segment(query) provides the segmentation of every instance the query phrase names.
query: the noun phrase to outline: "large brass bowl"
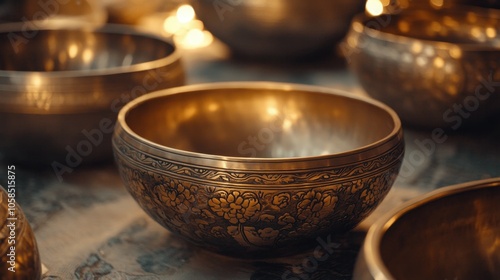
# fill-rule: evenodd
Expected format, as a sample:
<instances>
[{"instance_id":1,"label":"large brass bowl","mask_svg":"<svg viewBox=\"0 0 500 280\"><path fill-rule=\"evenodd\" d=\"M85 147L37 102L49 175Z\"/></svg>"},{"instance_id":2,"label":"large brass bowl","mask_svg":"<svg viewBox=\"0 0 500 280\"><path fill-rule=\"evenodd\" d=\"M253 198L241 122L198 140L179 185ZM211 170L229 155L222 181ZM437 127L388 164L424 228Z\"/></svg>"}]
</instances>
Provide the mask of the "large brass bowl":
<instances>
[{"instance_id":1,"label":"large brass bowl","mask_svg":"<svg viewBox=\"0 0 500 280\"><path fill-rule=\"evenodd\" d=\"M462 279L500 279L500 213L497 208L500 200L500 178L490 179L466 183L440 189L411 201L389 213L374 224L369 230L355 268L355 279Z\"/></svg>"},{"instance_id":2,"label":"large brass bowl","mask_svg":"<svg viewBox=\"0 0 500 280\"><path fill-rule=\"evenodd\" d=\"M416 8L405 10L399 14L370 17L359 15L353 21L343 48L350 67L368 94L392 107L406 124L430 128L446 128L456 130L465 125L473 125L481 122L498 113L500 106L500 97L498 93L500 82L500 14L494 10L455 7L436 9L429 8L425 9Z\"/></svg>"},{"instance_id":3,"label":"large brass bowl","mask_svg":"<svg viewBox=\"0 0 500 280\"><path fill-rule=\"evenodd\" d=\"M192 0L191 2L198 16L208 30L212 32L215 36L230 47L233 52L239 55L251 57L258 57L270 59L280 59L300 57L314 54L318 52L330 51L334 49L336 44L346 33L353 16L364 9L365 0L343 0L339 1L321 0L308 1L298 0L284 0L264 1L242 0L237 1L223 0Z\"/></svg>"},{"instance_id":4,"label":"large brass bowl","mask_svg":"<svg viewBox=\"0 0 500 280\"><path fill-rule=\"evenodd\" d=\"M136 97L148 92L184 84L184 74L179 55L174 45L168 40L141 32L128 27L108 26L97 29L47 29L24 31L21 26L12 30L13 25L9 25L8 29L0 29L0 117L2 125L0 132L0 152L8 161L44 165L50 164L58 171L67 172L84 162L93 162L112 159L111 137L117 113L124 104Z\"/></svg>"},{"instance_id":5,"label":"large brass bowl","mask_svg":"<svg viewBox=\"0 0 500 280\"><path fill-rule=\"evenodd\" d=\"M137 99L125 106L120 112L113 140L115 156L122 178L128 190L144 210L154 219L168 229L197 245L215 252L242 257L258 257L290 253L297 247L322 235L338 233L352 228L371 212L386 195L398 174L404 151L401 126L397 115L387 106L368 99L355 97L335 90L305 86L257 82L253 83L230 83L188 86L152 93Z\"/></svg>"},{"instance_id":6,"label":"large brass bowl","mask_svg":"<svg viewBox=\"0 0 500 280\"><path fill-rule=\"evenodd\" d=\"M15 185L10 184L15 180L15 169L12 165L7 167L9 172L8 179L8 184L5 189L0 185L0 279L21 280L31 279L36 280L41 279L42 270L40 258L35 236L29 223L20 207L16 202L16 192Z\"/></svg>"}]
</instances>

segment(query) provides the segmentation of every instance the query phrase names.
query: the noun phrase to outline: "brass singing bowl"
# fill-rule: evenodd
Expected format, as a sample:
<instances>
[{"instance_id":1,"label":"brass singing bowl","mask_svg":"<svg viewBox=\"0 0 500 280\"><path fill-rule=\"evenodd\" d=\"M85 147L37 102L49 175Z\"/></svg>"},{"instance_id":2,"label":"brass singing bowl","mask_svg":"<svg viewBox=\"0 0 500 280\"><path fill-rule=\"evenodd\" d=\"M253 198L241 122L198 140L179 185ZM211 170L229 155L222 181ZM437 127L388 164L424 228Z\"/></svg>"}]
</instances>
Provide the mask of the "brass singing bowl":
<instances>
[{"instance_id":1,"label":"brass singing bowl","mask_svg":"<svg viewBox=\"0 0 500 280\"><path fill-rule=\"evenodd\" d=\"M500 95L496 92L500 84L500 68L498 62L500 58L500 15L499 11L468 7L460 9L458 6L439 9L408 9L396 15L383 15L375 17L360 15L353 20L350 31L343 44L344 53L350 67L368 94L392 107L399 115L404 124L430 128L458 129L462 126L477 124L496 114L500 108Z\"/></svg>"},{"instance_id":2,"label":"brass singing bowl","mask_svg":"<svg viewBox=\"0 0 500 280\"><path fill-rule=\"evenodd\" d=\"M111 137L116 116L121 107L130 100L145 93L174 86L178 86L184 84L184 74L179 54L174 45L168 40L123 26L107 26L97 29L46 29L23 31L23 29L12 29L0 29L0 118L2 122L0 133L0 152L10 161L40 165L59 163L58 168L66 170L74 168L84 162L88 163L105 160L112 160Z\"/></svg>"},{"instance_id":3,"label":"brass singing bowl","mask_svg":"<svg viewBox=\"0 0 500 280\"><path fill-rule=\"evenodd\" d=\"M500 200L500 178L495 178L465 183L439 189L407 203L387 214L373 225L369 230L355 267L354 279L431 279L500 279L500 213L497 208Z\"/></svg>"},{"instance_id":4,"label":"brass singing bowl","mask_svg":"<svg viewBox=\"0 0 500 280\"><path fill-rule=\"evenodd\" d=\"M207 29L223 42L228 45L233 52L240 56L257 57L272 59L280 59L300 57L333 50L336 44L346 33L353 16L363 10L365 1L359 0L344 0L340 1L318 0L311 1L291 0L258 1L246 0L234 1L222 0L218 1L206 0L192 0L191 2L196 13Z\"/></svg>"},{"instance_id":5,"label":"brass singing bowl","mask_svg":"<svg viewBox=\"0 0 500 280\"><path fill-rule=\"evenodd\" d=\"M15 188L8 188L9 192L0 185L0 279L19 280L31 279L36 280L41 279L41 275L42 271L40 258L35 236L29 223L20 207L15 201Z\"/></svg>"},{"instance_id":6,"label":"brass singing bowl","mask_svg":"<svg viewBox=\"0 0 500 280\"><path fill-rule=\"evenodd\" d=\"M115 158L125 186L142 208L160 224L196 245L214 252L241 257L259 257L292 253L296 248L324 234L338 233L351 229L370 213L386 195L398 174L404 151L404 145L400 121L395 113L385 105L366 98L355 97L339 91L317 87L275 83L251 82L247 83L226 83L187 86L152 93L132 101L120 111L113 139Z\"/></svg>"},{"instance_id":7,"label":"brass singing bowl","mask_svg":"<svg viewBox=\"0 0 500 280\"><path fill-rule=\"evenodd\" d=\"M0 23L10 23L21 22L24 30L28 33L34 29L49 28L61 28L89 26L101 26L106 23L107 17L107 12L101 0L81 0L77 1L71 0L49 0L45 1L31 0L2 0L0 3Z\"/></svg>"}]
</instances>

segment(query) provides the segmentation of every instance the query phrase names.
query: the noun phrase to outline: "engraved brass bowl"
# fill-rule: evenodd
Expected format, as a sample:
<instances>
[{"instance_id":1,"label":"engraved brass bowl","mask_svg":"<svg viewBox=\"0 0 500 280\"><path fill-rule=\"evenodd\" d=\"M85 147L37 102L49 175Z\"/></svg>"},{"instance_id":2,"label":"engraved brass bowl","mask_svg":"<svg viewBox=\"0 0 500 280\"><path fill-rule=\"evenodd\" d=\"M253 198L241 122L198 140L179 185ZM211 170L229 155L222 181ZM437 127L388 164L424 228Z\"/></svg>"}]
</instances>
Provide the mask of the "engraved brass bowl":
<instances>
[{"instance_id":1,"label":"engraved brass bowl","mask_svg":"<svg viewBox=\"0 0 500 280\"><path fill-rule=\"evenodd\" d=\"M497 208L500 200L500 178L495 178L465 183L439 189L407 203L387 214L375 223L369 230L355 267L354 279L409 279L500 279L500 213Z\"/></svg>"},{"instance_id":2,"label":"engraved brass bowl","mask_svg":"<svg viewBox=\"0 0 500 280\"><path fill-rule=\"evenodd\" d=\"M360 15L355 18L343 45L344 53L351 69L367 93L390 106L397 112L404 124L432 128L444 128L456 130L465 125L472 125L482 122L500 111L500 95L498 94L500 83L500 15L498 11L470 7L462 8L456 6L436 10L432 8L423 9L417 8L405 10L398 14L373 17Z\"/></svg>"},{"instance_id":3,"label":"engraved brass bowl","mask_svg":"<svg viewBox=\"0 0 500 280\"><path fill-rule=\"evenodd\" d=\"M353 228L375 208L388 192L398 174L404 151L401 126L397 115L388 107L370 99L356 97L334 90L317 87L275 83L252 82L186 86L152 93L132 101L120 111L113 139L115 157L122 178L128 190L144 210L155 220L171 231L199 246L214 252L242 257L257 257L286 254L324 234L339 233Z\"/></svg>"},{"instance_id":4,"label":"engraved brass bowl","mask_svg":"<svg viewBox=\"0 0 500 280\"><path fill-rule=\"evenodd\" d=\"M353 16L364 9L365 0L343 0L339 1L321 0L308 1L298 0L284 0L264 1L242 0L237 1L223 0L192 0L191 2L199 19L204 23L205 27L219 39L230 47L233 52L240 56L257 57L272 59L280 58L280 59L300 57L314 54L319 52L332 51L337 43L345 36Z\"/></svg>"},{"instance_id":5,"label":"engraved brass bowl","mask_svg":"<svg viewBox=\"0 0 500 280\"><path fill-rule=\"evenodd\" d=\"M0 132L0 153L10 161L40 165L59 163L58 170L70 170L83 162L87 163L105 160L112 160L111 137L116 116L120 108L127 102L144 93L184 84L184 74L179 54L174 45L168 40L123 26L107 26L96 29L45 29L25 31L18 25L0 26L0 118L2 125Z\"/></svg>"},{"instance_id":6,"label":"engraved brass bowl","mask_svg":"<svg viewBox=\"0 0 500 280\"><path fill-rule=\"evenodd\" d=\"M0 186L0 279L19 280L31 279L36 280L41 279L41 262L35 236L30 225L20 207L15 201L15 188L8 188L7 190Z\"/></svg>"}]
</instances>

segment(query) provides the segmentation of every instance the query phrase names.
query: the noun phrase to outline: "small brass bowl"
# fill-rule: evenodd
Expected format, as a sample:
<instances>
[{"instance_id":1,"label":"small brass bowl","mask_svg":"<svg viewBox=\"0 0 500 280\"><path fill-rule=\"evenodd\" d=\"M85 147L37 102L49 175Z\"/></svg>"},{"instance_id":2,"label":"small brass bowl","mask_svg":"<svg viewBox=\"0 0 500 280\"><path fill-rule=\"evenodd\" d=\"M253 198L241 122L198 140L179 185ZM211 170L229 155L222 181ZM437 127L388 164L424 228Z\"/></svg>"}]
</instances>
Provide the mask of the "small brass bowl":
<instances>
[{"instance_id":1,"label":"small brass bowl","mask_svg":"<svg viewBox=\"0 0 500 280\"><path fill-rule=\"evenodd\" d=\"M365 0L344 0L340 1L320 0L309 1L297 0L282 0L264 1L242 0L237 1L221 0L214 1L210 0L192 0L192 4L198 17L202 20L206 28L213 33L216 37L229 46L234 53L241 56L266 58L271 59L280 59L301 57L315 54L319 52L332 51L337 43L345 36L354 15L363 11Z\"/></svg>"},{"instance_id":2,"label":"small brass bowl","mask_svg":"<svg viewBox=\"0 0 500 280\"><path fill-rule=\"evenodd\" d=\"M500 178L484 180L476 181L439 189L405 204L380 219L370 228L357 261L353 279L500 279L500 213L497 208L500 200Z\"/></svg>"},{"instance_id":3,"label":"small brass bowl","mask_svg":"<svg viewBox=\"0 0 500 280\"><path fill-rule=\"evenodd\" d=\"M122 26L107 26L97 29L45 29L25 31L18 25L0 26L0 118L2 122L0 133L0 151L9 161L39 165L58 163L57 170L69 170L84 162L88 163L105 160L112 160L111 137L117 113L124 104L136 97L152 91L184 84L184 74L179 54L174 45L168 40Z\"/></svg>"},{"instance_id":4,"label":"small brass bowl","mask_svg":"<svg viewBox=\"0 0 500 280\"><path fill-rule=\"evenodd\" d=\"M353 228L375 208L390 189L399 171L404 151L401 126L397 115L388 107L370 99L354 97L338 91L316 87L274 83L228 83L188 86L152 93L137 99L125 106L120 112L113 140L115 158L125 185L134 198L151 217L168 229L200 247L219 253L242 257L259 257L290 253L297 246L312 240L323 234L338 233Z\"/></svg>"},{"instance_id":5,"label":"small brass bowl","mask_svg":"<svg viewBox=\"0 0 500 280\"><path fill-rule=\"evenodd\" d=\"M469 7L464 9L455 6L436 10L431 8L424 9L416 8L405 10L396 15L382 15L377 17L357 16L353 21L349 32L343 45L344 53L352 71L368 94L392 107L399 115L404 124L430 128L458 129L463 125L477 124L498 113L500 106L500 96L498 92L500 84L500 13L496 11Z\"/></svg>"},{"instance_id":6,"label":"small brass bowl","mask_svg":"<svg viewBox=\"0 0 500 280\"><path fill-rule=\"evenodd\" d=\"M7 190L0 186L0 278L3 279L21 280L30 279L36 280L41 279L41 263L38 249L34 233L22 210L15 201L15 187L11 187L7 186Z\"/></svg>"}]
</instances>

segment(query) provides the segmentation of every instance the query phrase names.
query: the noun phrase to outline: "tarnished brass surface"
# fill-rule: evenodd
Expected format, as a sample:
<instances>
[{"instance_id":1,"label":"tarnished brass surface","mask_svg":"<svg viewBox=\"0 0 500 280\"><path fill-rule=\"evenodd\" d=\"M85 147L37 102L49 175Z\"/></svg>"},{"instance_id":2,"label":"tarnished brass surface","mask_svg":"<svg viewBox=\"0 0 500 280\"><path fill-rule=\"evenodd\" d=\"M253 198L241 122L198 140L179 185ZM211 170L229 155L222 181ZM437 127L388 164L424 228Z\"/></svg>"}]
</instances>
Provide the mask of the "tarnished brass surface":
<instances>
[{"instance_id":1,"label":"tarnished brass surface","mask_svg":"<svg viewBox=\"0 0 500 280\"><path fill-rule=\"evenodd\" d=\"M500 96L498 92L500 84L500 14L495 10L451 7L436 10L431 8L425 9L410 9L396 15L384 15L376 17L357 16L352 23L350 31L345 40L345 54L351 68L368 94L392 107L399 115L404 123L426 127L440 127L457 129L463 124L475 124L497 113L500 108Z\"/></svg>"},{"instance_id":2,"label":"tarnished brass surface","mask_svg":"<svg viewBox=\"0 0 500 280\"><path fill-rule=\"evenodd\" d=\"M11 280L36 280L41 279L41 264L37 245L34 234L20 207L12 199L4 188L0 186L0 279Z\"/></svg>"},{"instance_id":3,"label":"tarnished brass surface","mask_svg":"<svg viewBox=\"0 0 500 280\"><path fill-rule=\"evenodd\" d=\"M2 29L0 33L0 117L2 121L2 129L0 133L0 152L11 160L34 163L42 163L65 159L68 153L67 146L74 150L81 141L90 141L83 131L100 131L103 137L94 136L97 140L92 143L92 152L85 156L88 162L96 160L111 159L111 132L104 132L102 121L114 123L118 110L130 100L147 92L182 85L184 81L184 74L179 55L174 45L165 39L137 31L129 27L109 26L91 30L84 29L32 30L28 37L21 29Z\"/></svg>"},{"instance_id":4,"label":"tarnished brass surface","mask_svg":"<svg viewBox=\"0 0 500 280\"><path fill-rule=\"evenodd\" d=\"M347 31L352 17L363 10L365 1L357 0L346 0L340 1L318 0L310 1L292 0L258 1L252 0L230 1L193 0L192 4L198 17L204 22L206 28L238 54L254 57L281 58L308 55L321 50L333 50L337 41L341 39Z\"/></svg>"},{"instance_id":5,"label":"tarnished brass surface","mask_svg":"<svg viewBox=\"0 0 500 280\"><path fill-rule=\"evenodd\" d=\"M293 252L295 247L326 233L341 232L352 228L371 212L386 195L398 174L404 151L401 126L397 115L387 106L368 99L353 97L341 92L323 88L262 82L258 83L228 83L182 87L149 94L131 102L120 112L113 140L113 148L122 179L132 195L147 213L166 228L199 246L215 252L242 257L261 257L276 253L283 254Z\"/></svg>"},{"instance_id":6,"label":"tarnished brass surface","mask_svg":"<svg viewBox=\"0 0 500 280\"><path fill-rule=\"evenodd\" d=\"M435 191L399 207L375 223L369 231L356 265L355 279L496 279L500 279L500 213L497 208L500 200L500 178L471 182L444 188Z\"/></svg>"}]
</instances>

